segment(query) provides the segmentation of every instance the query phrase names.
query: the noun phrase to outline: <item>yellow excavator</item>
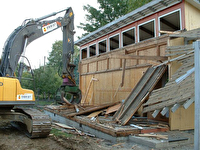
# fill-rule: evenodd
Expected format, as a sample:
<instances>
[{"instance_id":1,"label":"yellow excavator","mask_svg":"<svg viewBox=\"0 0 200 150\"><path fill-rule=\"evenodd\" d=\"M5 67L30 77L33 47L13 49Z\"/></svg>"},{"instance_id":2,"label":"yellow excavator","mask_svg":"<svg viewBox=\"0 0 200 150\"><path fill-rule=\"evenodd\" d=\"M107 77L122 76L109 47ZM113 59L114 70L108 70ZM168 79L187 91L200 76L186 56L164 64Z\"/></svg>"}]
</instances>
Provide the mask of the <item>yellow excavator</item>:
<instances>
[{"instance_id":1,"label":"yellow excavator","mask_svg":"<svg viewBox=\"0 0 200 150\"><path fill-rule=\"evenodd\" d=\"M71 95L70 98L70 102L75 103L79 103L81 98L81 93L79 89L76 85L73 78L73 70L76 65L70 64L71 56L74 52L74 14L71 7L57 12L35 19L28 19L24 21L22 25L15 29L10 35L6 41L4 45L3 52L1 57L0 66L0 122L9 121L11 122L11 124L25 131L29 138L47 137L51 129L51 120L48 115L44 114L38 110L30 108L23 108L20 106L31 105L35 105L35 99L34 92L31 90L23 89L20 84L21 75L23 71L23 62L20 63L19 75L18 79L15 75L15 73L20 57L25 57L24 55L26 48L30 43L36 39L49 33L59 28L62 28L63 34L63 55L62 61L63 65L62 72L63 84L62 84L59 92L62 93L61 99L65 96ZM55 19L51 20L45 20L48 18L56 15L62 12L65 12L64 17L59 17ZM18 105L21 108L17 108Z\"/></svg>"}]
</instances>

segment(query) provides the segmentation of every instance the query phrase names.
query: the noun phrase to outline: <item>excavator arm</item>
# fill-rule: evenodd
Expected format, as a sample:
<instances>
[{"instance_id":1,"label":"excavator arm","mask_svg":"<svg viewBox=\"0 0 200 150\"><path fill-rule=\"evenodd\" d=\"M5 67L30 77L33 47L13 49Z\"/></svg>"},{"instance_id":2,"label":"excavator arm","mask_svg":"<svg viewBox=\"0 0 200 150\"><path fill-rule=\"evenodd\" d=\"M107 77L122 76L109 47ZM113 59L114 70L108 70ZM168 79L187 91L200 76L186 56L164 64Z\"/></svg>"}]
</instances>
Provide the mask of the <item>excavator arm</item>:
<instances>
[{"instance_id":1,"label":"excavator arm","mask_svg":"<svg viewBox=\"0 0 200 150\"><path fill-rule=\"evenodd\" d=\"M65 74L69 73L68 70L68 65L70 62L70 57L74 52L74 42L73 38L74 34L74 15L71 7L67 8L67 9L47 15L37 19L29 19L24 21L22 25L15 29L8 38L4 46L2 55L1 59L0 70L0 76L3 77L10 77L14 76L14 73L16 69L18 62L20 58L25 51L27 46L33 41L57 29L62 27L63 29L63 59L62 57L63 65L63 74ZM64 17L59 17L53 20L43 20L62 12L65 11L65 13Z\"/></svg>"}]
</instances>

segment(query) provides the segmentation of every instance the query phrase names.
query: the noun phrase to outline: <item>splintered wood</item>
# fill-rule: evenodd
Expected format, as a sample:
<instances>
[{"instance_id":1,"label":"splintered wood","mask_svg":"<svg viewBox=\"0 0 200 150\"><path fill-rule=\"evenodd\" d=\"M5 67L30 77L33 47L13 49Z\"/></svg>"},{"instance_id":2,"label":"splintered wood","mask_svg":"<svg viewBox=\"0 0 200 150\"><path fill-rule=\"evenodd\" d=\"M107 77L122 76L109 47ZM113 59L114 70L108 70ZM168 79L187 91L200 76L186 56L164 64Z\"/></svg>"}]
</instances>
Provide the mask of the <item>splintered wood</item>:
<instances>
[{"instance_id":1,"label":"splintered wood","mask_svg":"<svg viewBox=\"0 0 200 150\"><path fill-rule=\"evenodd\" d=\"M122 105L118 110L113 118L115 120L119 122L123 125L127 124L128 122L134 114L144 102L144 101L148 96L150 93L154 88L162 76L165 72L167 67L164 65L159 67L153 68L149 68L140 80L136 86L132 91L128 97Z\"/></svg>"},{"instance_id":2,"label":"splintered wood","mask_svg":"<svg viewBox=\"0 0 200 150\"><path fill-rule=\"evenodd\" d=\"M194 97L194 73L189 74L186 78L178 83L176 81L179 77L184 76L186 75L188 70L192 69L194 66L194 53L190 53L192 54L185 55L182 57L177 58L178 63L182 64L172 76L171 80L165 85L165 87L158 89L153 91L149 99L143 106L144 106L144 111L143 109L144 114L146 112L153 111L157 109L162 109L167 106L172 106L177 103L182 103L193 97ZM170 49L172 51L174 49L186 49L186 52L184 53L187 53L187 50L195 49L191 46L193 45L186 45L184 46L179 46L171 47L171 46L167 49Z\"/></svg>"}]
</instances>

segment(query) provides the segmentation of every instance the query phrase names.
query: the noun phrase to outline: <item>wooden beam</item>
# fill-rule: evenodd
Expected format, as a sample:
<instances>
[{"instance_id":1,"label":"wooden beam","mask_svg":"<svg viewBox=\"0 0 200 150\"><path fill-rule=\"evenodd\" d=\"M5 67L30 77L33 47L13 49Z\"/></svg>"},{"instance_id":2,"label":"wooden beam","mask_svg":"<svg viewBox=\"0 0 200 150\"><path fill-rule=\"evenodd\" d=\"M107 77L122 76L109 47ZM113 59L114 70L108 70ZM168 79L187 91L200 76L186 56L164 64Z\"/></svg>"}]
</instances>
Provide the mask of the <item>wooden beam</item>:
<instances>
[{"instance_id":1,"label":"wooden beam","mask_svg":"<svg viewBox=\"0 0 200 150\"><path fill-rule=\"evenodd\" d=\"M92 84L92 81L97 81L99 80L92 77L87 88L87 90L85 94L84 98L82 102L84 104L87 98L90 88Z\"/></svg>"},{"instance_id":2,"label":"wooden beam","mask_svg":"<svg viewBox=\"0 0 200 150\"><path fill-rule=\"evenodd\" d=\"M126 66L126 59L124 59L124 61L122 71L122 76L121 87L125 86L124 85L125 74Z\"/></svg>"},{"instance_id":3,"label":"wooden beam","mask_svg":"<svg viewBox=\"0 0 200 150\"><path fill-rule=\"evenodd\" d=\"M117 69L113 69L98 71L86 73L82 73L81 76L95 74L108 73L108 72L121 71L122 69L123 68L119 68ZM151 64L143 64L141 65L137 65L126 67L126 70L132 69L141 68L151 67L153 65Z\"/></svg>"},{"instance_id":4,"label":"wooden beam","mask_svg":"<svg viewBox=\"0 0 200 150\"><path fill-rule=\"evenodd\" d=\"M95 106L86 110L82 111L80 111L77 113L72 113L65 115L68 117L72 117L77 115L81 115L96 111L107 108L108 107L112 106L120 102L114 102L116 103L112 103L99 106Z\"/></svg>"},{"instance_id":5,"label":"wooden beam","mask_svg":"<svg viewBox=\"0 0 200 150\"><path fill-rule=\"evenodd\" d=\"M132 55L111 55L110 58L115 59L130 59L145 60L150 60L161 61L159 60L164 61L168 59L168 57L162 56L148 56L136 55L138 56L134 55L136 56Z\"/></svg>"}]
</instances>

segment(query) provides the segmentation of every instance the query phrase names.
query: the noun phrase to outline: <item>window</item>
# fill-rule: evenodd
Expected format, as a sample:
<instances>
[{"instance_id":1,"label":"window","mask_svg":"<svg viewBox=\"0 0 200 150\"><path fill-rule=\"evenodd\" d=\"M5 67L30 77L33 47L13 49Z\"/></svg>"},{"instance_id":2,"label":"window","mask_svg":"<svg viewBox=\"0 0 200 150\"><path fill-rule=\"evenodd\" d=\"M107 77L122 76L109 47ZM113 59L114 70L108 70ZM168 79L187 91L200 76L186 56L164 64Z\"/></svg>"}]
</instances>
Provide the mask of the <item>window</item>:
<instances>
[{"instance_id":1,"label":"window","mask_svg":"<svg viewBox=\"0 0 200 150\"><path fill-rule=\"evenodd\" d=\"M174 31L181 30L181 19L180 15L181 17L180 13L181 14L180 10L176 10L176 11L171 12L160 17L159 18L159 30L166 31Z\"/></svg>"},{"instance_id":2,"label":"window","mask_svg":"<svg viewBox=\"0 0 200 150\"><path fill-rule=\"evenodd\" d=\"M96 54L96 44L92 44L94 45L89 46L89 57L95 56Z\"/></svg>"},{"instance_id":3,"label":"window","mask_svg":"<svg viewBox=\"0 0 200 150\"><path fill-rule=\"evenodd\" d=\"M106 45L107 41L108 40L102 40L104 41L100 41L98 44L99 52L99 54L105 53L107 48L107 43Z\"/></svg>"},{"instance_id":4,"label":"window","mask_svg":"<svg viewBox=\"0 0 200 150\"><path fill-rule=\"evenodd\" d=\"M87 47L82 49L81 50L81 59L87 58Z\"/></svg>"},{"instance_id":5,"label":"window","mask_svg":"<svg viewBox=\"0 0 200 150\"><path fill-rule=\"evenodd\" d=\"M129 29L127 30L122 32L122 46L126 46L132 44L136 43L135 42L135 28L131 28L133 29Z\"/></svg>"},{"instance_id":6,"label":"window","mask_svg":"<svg viewBox=\"0 0 200 150\"><path fill-rule=\"evenodd\" d=\"M149 21L144 23L138 26L138 36L139 34L138 39L139 42L147 39L155 37L155 20L151 20Z\"/></svg>"},{"instance_id":7,"label":"window","mask_svg":"<svg viewBox=\"0 0 200 150\"><path fill-rule=\"evenodd\" d=\"M111 51L115 49L119 48L119 34L114 36L113 36L109 38L110 50Z\"/></svg>"}]
</instances>

